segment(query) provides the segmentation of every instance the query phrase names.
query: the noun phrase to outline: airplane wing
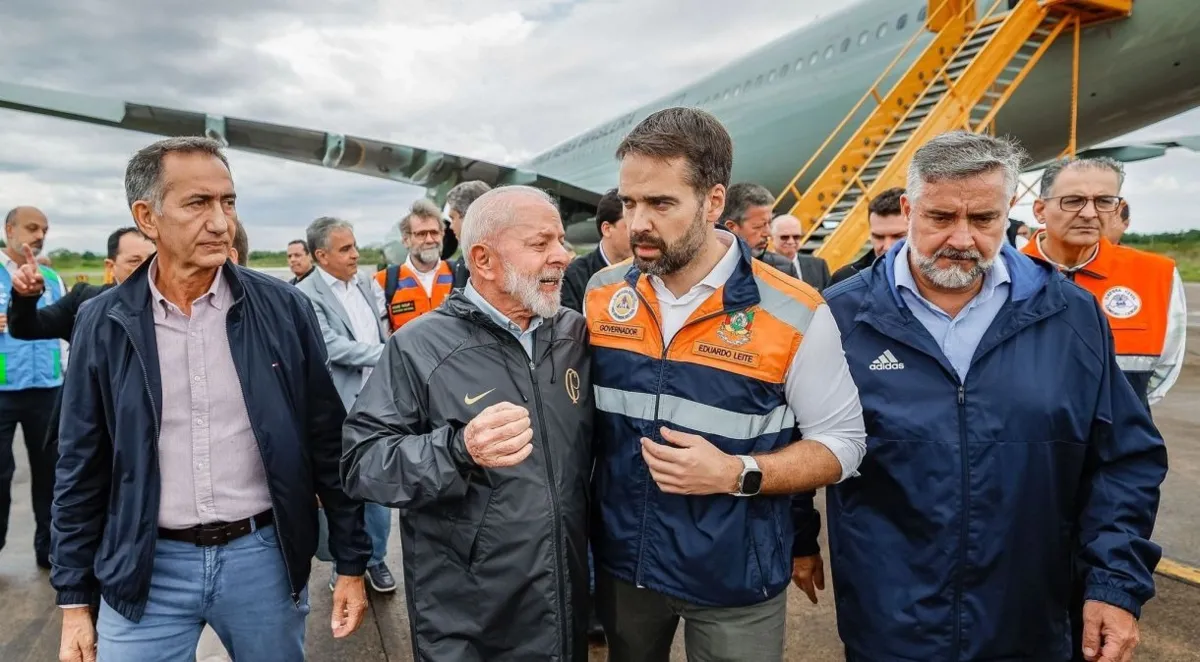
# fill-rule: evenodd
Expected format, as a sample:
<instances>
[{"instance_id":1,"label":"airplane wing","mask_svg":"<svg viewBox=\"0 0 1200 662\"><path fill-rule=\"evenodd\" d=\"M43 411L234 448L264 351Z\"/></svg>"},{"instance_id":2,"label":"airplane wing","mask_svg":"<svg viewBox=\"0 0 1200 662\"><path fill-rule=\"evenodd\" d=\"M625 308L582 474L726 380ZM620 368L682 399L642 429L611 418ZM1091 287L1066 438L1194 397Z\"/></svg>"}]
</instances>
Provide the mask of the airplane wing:
<instances>
[{"instance_id":1,"label":"airplane wing","mask_svg":"<svg viewBox=\"0 0 1200 662\"><path fill-rule=\"evenodd\" d=\"M1200 152L1200 134L1199 135L1181 136L1160 141L1116 142L1095 147L1079 152L1080 157L1091 157L1106 156L1124 162L1134 162L1161 157L1170 149L1182 148L1196 152Z\"/></svg>"},{"instance_id":2,"label":"airplane wing","mask_svg":"<svg viewBox=\"0 0 1200 662\"><path fill-rule=\"evenodd\" d=\"M1164 156L1168 150L1181 148L1190 150L1194 152L1200 152L1200 135L1190 135L1170 138L1163 140L1137 141L1114 141L1078 151L1076 157L1081 158L1108 157L1122 162L1129 163L1157 158ZM1027 171L1041 170L1052 161L1045 161L1028 168Z\"/></svg>"},{"instance_id":3,"label":"airplane wing","mask_svg":"<svg viewBox=\"0 0 1200 662\"><path fill-rule=\"evenodd\" d=\"M590 191L536 172L414 146L389 143L361 137L116 100L0 82L0 107L20 111L165 136L206 135L233 149L391 180L425 188L428 195L441 205L448 190L461 181L482 180L490 185L523 184L542 188L559 198L564 221L575 222L592 216L602 192Z\"/></svg>"}]
</instances>

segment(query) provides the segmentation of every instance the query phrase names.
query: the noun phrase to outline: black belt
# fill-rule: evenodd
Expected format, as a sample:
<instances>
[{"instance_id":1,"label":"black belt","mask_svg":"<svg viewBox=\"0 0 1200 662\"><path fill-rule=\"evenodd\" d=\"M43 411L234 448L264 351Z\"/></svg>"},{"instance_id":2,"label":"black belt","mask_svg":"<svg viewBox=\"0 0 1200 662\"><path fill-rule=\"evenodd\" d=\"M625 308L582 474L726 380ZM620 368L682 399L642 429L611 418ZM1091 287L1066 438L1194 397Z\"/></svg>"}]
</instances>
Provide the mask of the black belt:
<instances>
[{"instance_id":1,"label":"black belt","mask_svg":"<svg viewBox=\"0 0 1200 662\"><path fill-rule=\"evenodd\" d=\"M273 512L269 509L252 517L229 523L222 522L200 525L186 529L169 529L160 527L157 532L160 538L185 542L201 547L222 545L251 533L256 528L261 528L271 524L273 520Z\"/></svg>"}]
</instances>

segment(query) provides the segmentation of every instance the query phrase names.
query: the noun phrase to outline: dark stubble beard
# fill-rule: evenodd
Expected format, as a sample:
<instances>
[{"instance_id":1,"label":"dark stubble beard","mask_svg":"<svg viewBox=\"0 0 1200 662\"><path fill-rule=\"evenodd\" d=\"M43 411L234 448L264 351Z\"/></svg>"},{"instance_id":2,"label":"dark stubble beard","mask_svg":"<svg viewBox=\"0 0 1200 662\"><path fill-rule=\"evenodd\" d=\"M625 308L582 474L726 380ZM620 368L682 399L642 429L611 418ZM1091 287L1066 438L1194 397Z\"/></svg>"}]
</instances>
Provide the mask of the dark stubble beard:
<instances>
[{"instance_id":1,"label":"dark stubble beard","mask_svg":"<svg viewBox=\"0 0 1200 662\"><path fill-rule=\"evenodd\" d=\"M707 226L703 205L701 205L685 234L672 245L668 245L662 238L647 231L631 233L631 247L634 252L634 264L643 273L660 277L675 273L689 264L702 249L706 238ZM656 248L660 253L658 258L650 260L639 257L636 250L640 246Z\"/></svg>"}]
</instances>

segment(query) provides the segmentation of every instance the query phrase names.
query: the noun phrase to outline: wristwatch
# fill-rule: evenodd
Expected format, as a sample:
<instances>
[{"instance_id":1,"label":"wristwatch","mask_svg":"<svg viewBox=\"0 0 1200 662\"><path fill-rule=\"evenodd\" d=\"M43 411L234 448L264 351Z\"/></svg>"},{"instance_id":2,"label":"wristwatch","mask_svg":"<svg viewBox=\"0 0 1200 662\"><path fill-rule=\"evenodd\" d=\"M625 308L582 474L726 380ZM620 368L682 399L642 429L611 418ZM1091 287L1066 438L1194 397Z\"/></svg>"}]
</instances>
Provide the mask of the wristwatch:
<instances>
[{"instance_id":1,"label":"wristwatch","mask_svg":"<svg viewBox=\"0 0 1200 662\"><path fill-rule=\"evenodd\" d=\"M754 496L760 493L762 481L762 473L756 461L752 456L745 455L736 456L743 463L743 469L738 481L738 492L731 493L733 496L744 497Z\"/></svg>"}]
</instances>

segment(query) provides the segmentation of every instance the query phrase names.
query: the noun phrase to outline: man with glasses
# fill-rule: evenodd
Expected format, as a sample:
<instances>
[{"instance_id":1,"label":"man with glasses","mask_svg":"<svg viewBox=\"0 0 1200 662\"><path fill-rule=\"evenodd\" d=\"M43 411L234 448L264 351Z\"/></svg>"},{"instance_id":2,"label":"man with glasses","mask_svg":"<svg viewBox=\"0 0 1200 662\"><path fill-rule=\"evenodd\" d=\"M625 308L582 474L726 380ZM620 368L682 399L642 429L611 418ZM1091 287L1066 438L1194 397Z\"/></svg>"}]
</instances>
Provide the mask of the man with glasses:
<instances>
[{"instance_id":1,"label":"man with glasses","mask_svg":"<svg viewBox=\"0 0 1200 662\"><path fill-rule=\"evenodd\" d=\"M1187 321L1186 302L1180 274L1170 258L1112 244L1104 235L1105 229L1118 220L1125 203L1120 193L1124 178L1123 165L1109 158L1061 160L1046 168L1041 180L1040 198L1034 203L1034 215L1046 228L1024 247L1024 253L1052 264L1098 299L1112 329L1119 366L1147 407L1161 400L1180 375L1184 357Z\"/></svg>"},{"instance_id":2,"label":"man with glasses","mask_svg":"<svg viewBox=\"0 0 1200 662\"><path fill-rule=\"evenodd\" d=\"M825 260L818 257L801 254L799 250L804 234L799 220L787 213L773 219L770 225L770 233L776 253L790 261L793 267L802 280L812 286L820 292L831 283L830 270Z\"/></svg>"},{"instance_id":3,"label":"man with glasses","mask_svg":"<svg viewBox=\"0 0 1200 662\"><path fill-rule=\"evenodd\" d=\"M393 265L376 273L375 279L383 292L390 332L394 333L405 324L441 305L450 293L454 282L452 268L441 257L443 247L444 229L439 208L429 199L419 199L413 203L409 214L398 223L402 239L409 255L403 265Z\"/></svg>"}]
</instances>

